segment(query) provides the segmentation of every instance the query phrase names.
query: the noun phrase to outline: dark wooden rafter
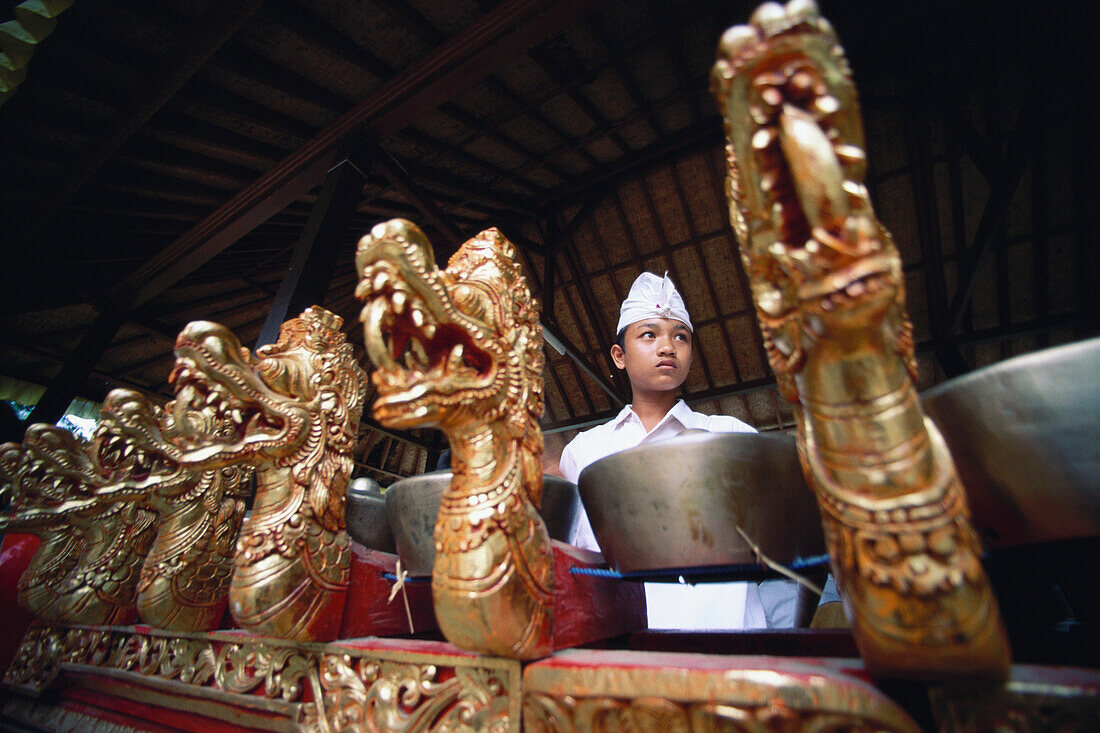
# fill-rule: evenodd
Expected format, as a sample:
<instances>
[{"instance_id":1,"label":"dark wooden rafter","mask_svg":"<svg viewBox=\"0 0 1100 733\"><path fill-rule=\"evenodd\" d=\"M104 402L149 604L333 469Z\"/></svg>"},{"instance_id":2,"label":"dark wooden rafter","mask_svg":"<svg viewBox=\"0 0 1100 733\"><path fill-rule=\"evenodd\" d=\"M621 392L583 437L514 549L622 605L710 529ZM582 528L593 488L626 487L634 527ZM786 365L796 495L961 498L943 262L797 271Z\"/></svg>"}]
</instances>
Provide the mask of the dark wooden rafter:
<instances>
[{"instance_id":1,"label":"dark wooden rafter","mask_svg":"<svg viewBox=\"0 0 1100 733\"><path fill-rule=\"evenodd\" d=\"M125 379L113 374L93 369L89 375L90 379L101 380L107 385L135 390L149 397L159 404L166 402L171 396L170 392L157 391L145 385ZM49 353L34 345L15 342L6 342L7 346L16 350L57 365L65 364L65 359L58 355ZM4 374L34 384L41 382L40 375L35 372L17 367L10 366L5 368Z\"/></svg>"},{"instance_id":2,"label":"dark wooden rafter","mask_svg":"<svg viewBox=\"0 0 1100 733\"><path fill-rule=\"evenodd\" d=\"M436 203L388 153L379 146L375 146L374 165L401 194L408 201L442 234L456 247L462 244L468 237L451 220Z\"/></svg>"},{"instance_id":3,"label":"dark wooden rafter","mask_svg":"<svg viewBox=\"0 0 1100 733\"><path fill-rule=\"evenodd\" d=\"M322 131L121 282L109 293L112 300L131 307L139 305L203 264L314 185L333 163L335 145L362 125L379 140L400 131L419 116L490 72L493 65L539 38L551 34L588 8L586 0L562 0L549 6L537 0L507 0L496 9L382 86Z\"/></svg>"},{"instance_id":4,"label":"dark wooden rafter","mask_svg":"<svg viewBox=\"0 0 1100 733\"><path fill-rule=\"evenodd\" d=\"M931 333L936 344L935 356L944 374L950 377L969 371L969 364L953 340L948 321L949 306L944 268L943 247L939 225L939 214L933 176L930 147L928 142L930 122L927 114L929 89L924 88L911 94L905 116L906 145L911 155L910 175L916 209L917 235L922 255L927 307Z\"/></svg>"},{"instance_id":5,"label":"dark wooden rafter","mask_svg":"<svg viewBox=\"0 0 1100 733\"><path fill-rule=\"evenodd\" d=\"M613 385L590 365L587 358L555 324L547 323L543 327L565 348L566 356L601 388L615 404L624 405L625 401L622 396Z\"/></svg>"},{"instance_id":6,"label":"dark wooden rafter","mask_svg":"<svg viewBox=\"0 0 1100 733\"><path fill-rule=\"evenodd\" d=\"M714 307L716 316L719 320L718 327L722 341L722 345L729 358L733 372L733 377L736 382L741 382L741 376L736 362L734 349L725 321L722 317L722 305L712 278L708 269L704 266L702 270L704 284L708 295ZM677 167L673 165L670 169L674 189L686 218L690 238L692 242L692 247L700 263L706 262L695 218L692 214L683 183ZM748 406L745 402L744 407L747 414ZM712 380L711 386L715 386Z\"/></svg>"},{"instance_id":7,"label":"dark wooden rafter","mask_svg":"<svg viewBox=\"0 0 1100 733\"><path fill-rule=\"evenodd\" d=\"M751 292L747 275L742 266L735 266L741 291L749 301L745 310L754 314L750 319L754 342L761 367L765 372L770 368L762 333L751 302ZM716 198L716 203L720 210L726 212L729 204L726 195L726 171L724 167L720 167L715 158L711 158L706 168L712 178L710 187ZM739 244L731 225L724 225L721 230L728 244L731 260L738 265L742 262ZM731 351L730 356L737 379L741 383L744 371L738 363L735 351ZM747 402L745 408L748 413Z\"/></svg>"},{"instance_id":8,"label":"dark wooden rafter","mask_svg":"<svg viewBox=\"0 0 1100 733\"><path fill-rule=\"evenodd\" d=\"M659 140L664 137L663 129L646 100L644 95L625 65L625 54L621 53L611 39L610 35L599 17L593 15L585 18L584 22L603 47L624 89L634 105L641 110L645 121L654 137Z\"/></svg>"},{"instance_id":9,"label":"dark wooden rafter","mask_svg":"<svg viewBox=\"0 0 1100 733\"><path fill-rule=\"evenodd\" d=\"M257 347L277 341L282 324L287 320L295 317L307 307L324 303L336 264L347 238L348 222L362 196L363 180L361 170L369 165L368 161L374 154L373 146L352 138L341 145L340 160L327 174L308 221L296 246L281 284L258 337Z\"/></svg>"},{"instance_id":10,"label":"dark wooden rafter","mask_svg":"<svg viewBox=\"0 0 1100 733\"><path fill-rule=\"evenodd\" d=\"M574 367L590 377L609 397L614 404L626 404L620 386L604 378L598 369L592 365L583 350L579 348L562 331L554 314L555 290L554 280L557 269L557 258L580 226L588 222L603 198L602 194L591 197L563 227L556 212L543 222L546 260L545 274L541 289L543 296L543 313L542 317L544 328L558 341L565 351L564 355L574 363ZM601 324L593 323L593 329L598 330ZM555 375L559 389L561 389L560 379ZM581 384L580 374L576 374L577 382Z\"/></svg>"},{"instance_id":11,"label":"dark wooden rafter","mask_svg":"<svg viewBox=\"0 0 1100 733\"><path fill-rule=\"evenodd\" d=\"M588 8L586 0L562 0L550 6L535 0L508 0L409 69L384 83L380 88L232 198L110 289L84 345L100 345L96 355L79 351L72 362L83 372L78 377L70 368L62 371L67 380L52 387L46 406L70 401L74 394L61 394L57 389L79 389L122 323L120 314L141 305L197 269L316 184L333 163L335 146L365 123L378 138L394 134L435 105L491 72L493 65L561 28ZM167 89L178 78L172 93L219 47L207 38L201 46L210 52L173 64L173 79L163 79L144 104L118 128L119 134L96 150L104 151L103 160L171 96L171 92L154 104L161 89ZM227 30L222 43L248 14L243 15L235 25L222 20L217 27ZM234 9L256 7L234 4ZM89 175L101 162L89 166Z\"/></svg>"},{"instance_id":12,"label":"dark wooden rafter","mask_svg":"<svg viewBox=\"0 0 1100 733\"><path fill-rule=\"evenodd\" d=\"M28 417L26 423L54 423L63 416L64 411L82 388L107 347L123 323L123 314L116 310L104 310L85 334L76 348L65 361L60 371L51 383Z\"/></svg>"},{"instance_id":13,"label":"dark wooden rafter","mask_svg":"<svg viewBox=\"0 0 1100 733\"><path fill-rule=\"evenodd\" d=\"M611 396L613 401L619 404L625 404L625 389L621 379L610 360L610 347L612 342L604 332L603 321L599 317L595 297L591 289L591 284L575 252L573 237L578 228L583 224L591 222L591 217L603 198L603 193L592 197L573 217L567 226L559 227L560 234L553 248L562 255L573 274L572 279L581 296L581 303L600 348L600 358L610 371L614 385L610 385L601 376L597 381L597 385ZM600 373L589 364L583 353L571 344L566 353L572 353L571 358L590 376ZM553 325L557 328L556 318Z\"/></svg>"},{"instance_id":14,"label":"dark wooden rafter","mask_svg":"<svg viewBox=\"0 0 1100 733\"><path fill-rule=\"evenodd\" d=\"M1024 105L1024 117L1018 121L1014 135L1004 156L997 166L995 176L988 178L990 186L990 193L972 242L961 258L958 284L948 312L949 333L955 334L962 322L963 315L972 294L984 259L1003 231L1008 211L1014 196L1027 168L1033 148L1032 141L1040 132L1042 121L1042 105L1036 101ZM1041 90L1036 89L1032 98L1038 100L1042 98Z\"/></svg>"},{"instance_id":15,"label":"dark wooden rafter","mask_svg":"<svg viewBox=\"0 0 1100 733\"><path fill-rule=\"evenodd\" d=\"M131 103L117 112L107 127L99 133L94 144L75 166L67 166L65 175L47 202L48 209L31 213L29 220L31 227L36 228L53 219L71 198L126 140L168 102L181 88L262 4L264 0L242 0L234 3L214 3L202 17L194 23L192 32L178 43L176 52L163 65L164 71L147 79Z\"/></svg>"}]
</instances>

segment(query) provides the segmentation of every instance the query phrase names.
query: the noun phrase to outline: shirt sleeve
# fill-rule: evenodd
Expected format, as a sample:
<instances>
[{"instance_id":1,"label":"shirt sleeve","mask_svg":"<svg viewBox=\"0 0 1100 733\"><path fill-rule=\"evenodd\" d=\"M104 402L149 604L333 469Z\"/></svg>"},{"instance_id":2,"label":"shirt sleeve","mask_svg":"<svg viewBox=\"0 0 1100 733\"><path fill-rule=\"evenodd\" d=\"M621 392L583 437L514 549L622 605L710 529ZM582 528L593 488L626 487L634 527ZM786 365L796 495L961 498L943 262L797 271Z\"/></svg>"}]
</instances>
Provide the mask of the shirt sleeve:
<instances>
[{"instance_id":1,"label":"shirt sleeve","mask_svg":"<svg viewBox=\"0 0 1100 733\"><path fill-rule=\"evenodd\" d=\"M563 477L567 480L575 484L577 483L580 471L575 453L576 451L576 442L581 435L577 435L570 443L566 445L562 452L559 463L559 469Z\"/></svg>"}]
</instances>

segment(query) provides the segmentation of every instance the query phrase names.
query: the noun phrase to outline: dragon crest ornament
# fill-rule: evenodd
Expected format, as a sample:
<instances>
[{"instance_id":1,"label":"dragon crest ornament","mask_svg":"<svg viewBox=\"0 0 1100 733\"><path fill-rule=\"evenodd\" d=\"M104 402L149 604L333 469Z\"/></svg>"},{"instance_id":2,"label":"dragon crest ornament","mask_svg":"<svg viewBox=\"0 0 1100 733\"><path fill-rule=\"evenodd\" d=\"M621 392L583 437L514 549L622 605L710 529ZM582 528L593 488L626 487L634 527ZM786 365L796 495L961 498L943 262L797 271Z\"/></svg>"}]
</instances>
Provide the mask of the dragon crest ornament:
<instances>
[{"instance_id":1,"label":"dragon crest ornament","mask_svg":"<svg viewBox=\"0 0 1100 733\"><path fill-rule=\"evenodd\" d=\"M378 225L359 242L356 261L361 280L355 294L365 303L361 313L368 355L377 367L371 376L379 395L372 408L378 421L392 427L437 426L446 433L452 450L453 480L443 496L435 528L436 550L432 578L434 608L440 628L451 643L478 652L520 659L543 657L551 652L553 566L549 536L536 507L541 499L543 438L537 422L542 412L542 345L537 303L532 299L511 244L497 229L488 229L462 245L443 271L436 267L432 247L423 233L409 221L394 220Z\"/></svg>"},{"instance_id":2,"label":"dragon crest ornament","mask_svg":"<svg viewBox=\"0 0 1100 733\"><path fill-rule=\"evenodd\" d=\"M729 28L721 39L711 81L726 125L729 214L737 236L770 361L783 395L795 404L800 458L821 509L831 560L861 654L875 674L915 677L966 675L1005 676L1010 654L996 601L980 563L981 550L952 460L936 427L923 415L916 393L912 329L905 312L901 260L889 233L875 217L864 182L866 163L862 123L850 70L834 31L811 0L793 0L785 6L770 2L757 9L749 24Z\"/></svg>"}]
</instances>

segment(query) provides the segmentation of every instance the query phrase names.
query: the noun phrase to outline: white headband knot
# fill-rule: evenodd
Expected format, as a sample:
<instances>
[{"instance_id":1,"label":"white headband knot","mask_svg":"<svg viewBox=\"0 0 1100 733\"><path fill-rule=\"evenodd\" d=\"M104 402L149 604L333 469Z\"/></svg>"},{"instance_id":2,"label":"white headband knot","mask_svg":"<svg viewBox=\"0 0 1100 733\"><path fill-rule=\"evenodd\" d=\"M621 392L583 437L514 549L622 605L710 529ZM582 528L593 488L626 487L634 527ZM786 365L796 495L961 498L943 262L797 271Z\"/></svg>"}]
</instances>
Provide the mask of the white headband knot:
<instances>
[{"instance_id":1,"label":"white headband knot","mask_svg":"<svg viewBox=\"0 0 1100 733\"><path fill-rule=\"evenodd\" d=\"M626 327L641 320L653 317L670 318L680 321L693 331L693 327L683 299L666 272L664 276L660 277L650 272L642 272L632 285L627 297L622 303L616 334L620 333Z\"/></svg>"}]
</instances>

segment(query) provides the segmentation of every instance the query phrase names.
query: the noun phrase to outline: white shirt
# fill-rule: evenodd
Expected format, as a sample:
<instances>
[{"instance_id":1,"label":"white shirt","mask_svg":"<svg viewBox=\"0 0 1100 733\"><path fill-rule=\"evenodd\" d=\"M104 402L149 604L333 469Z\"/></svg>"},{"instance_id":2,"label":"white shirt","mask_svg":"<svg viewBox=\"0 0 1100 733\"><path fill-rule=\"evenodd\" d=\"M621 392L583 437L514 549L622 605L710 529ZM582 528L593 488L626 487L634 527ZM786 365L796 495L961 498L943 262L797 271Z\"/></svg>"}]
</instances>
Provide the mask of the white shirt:
<instances>
[{"instance_id":1,"label":"white shirt","mask_svg":"<svg viewBox=\"0 0 1100 733\"><path fill-rule=\"evenodd\" d=\"M695 586L664 583L645 583L649 628L708 629L765 628L767 624L756 583L733 583L703 584ZM564 449L559 463L563 477L576 484L582 470L595 461L631 447L670 439L689 429L699 429L714 432L756 432L754 428L731 416L710 416L692 410L680 399L648 434L640 419L628 404L612 421L578 434ZM600 551L586 513L582 511L574 544L594 551Z\"/></svg>"}]
</instances>

